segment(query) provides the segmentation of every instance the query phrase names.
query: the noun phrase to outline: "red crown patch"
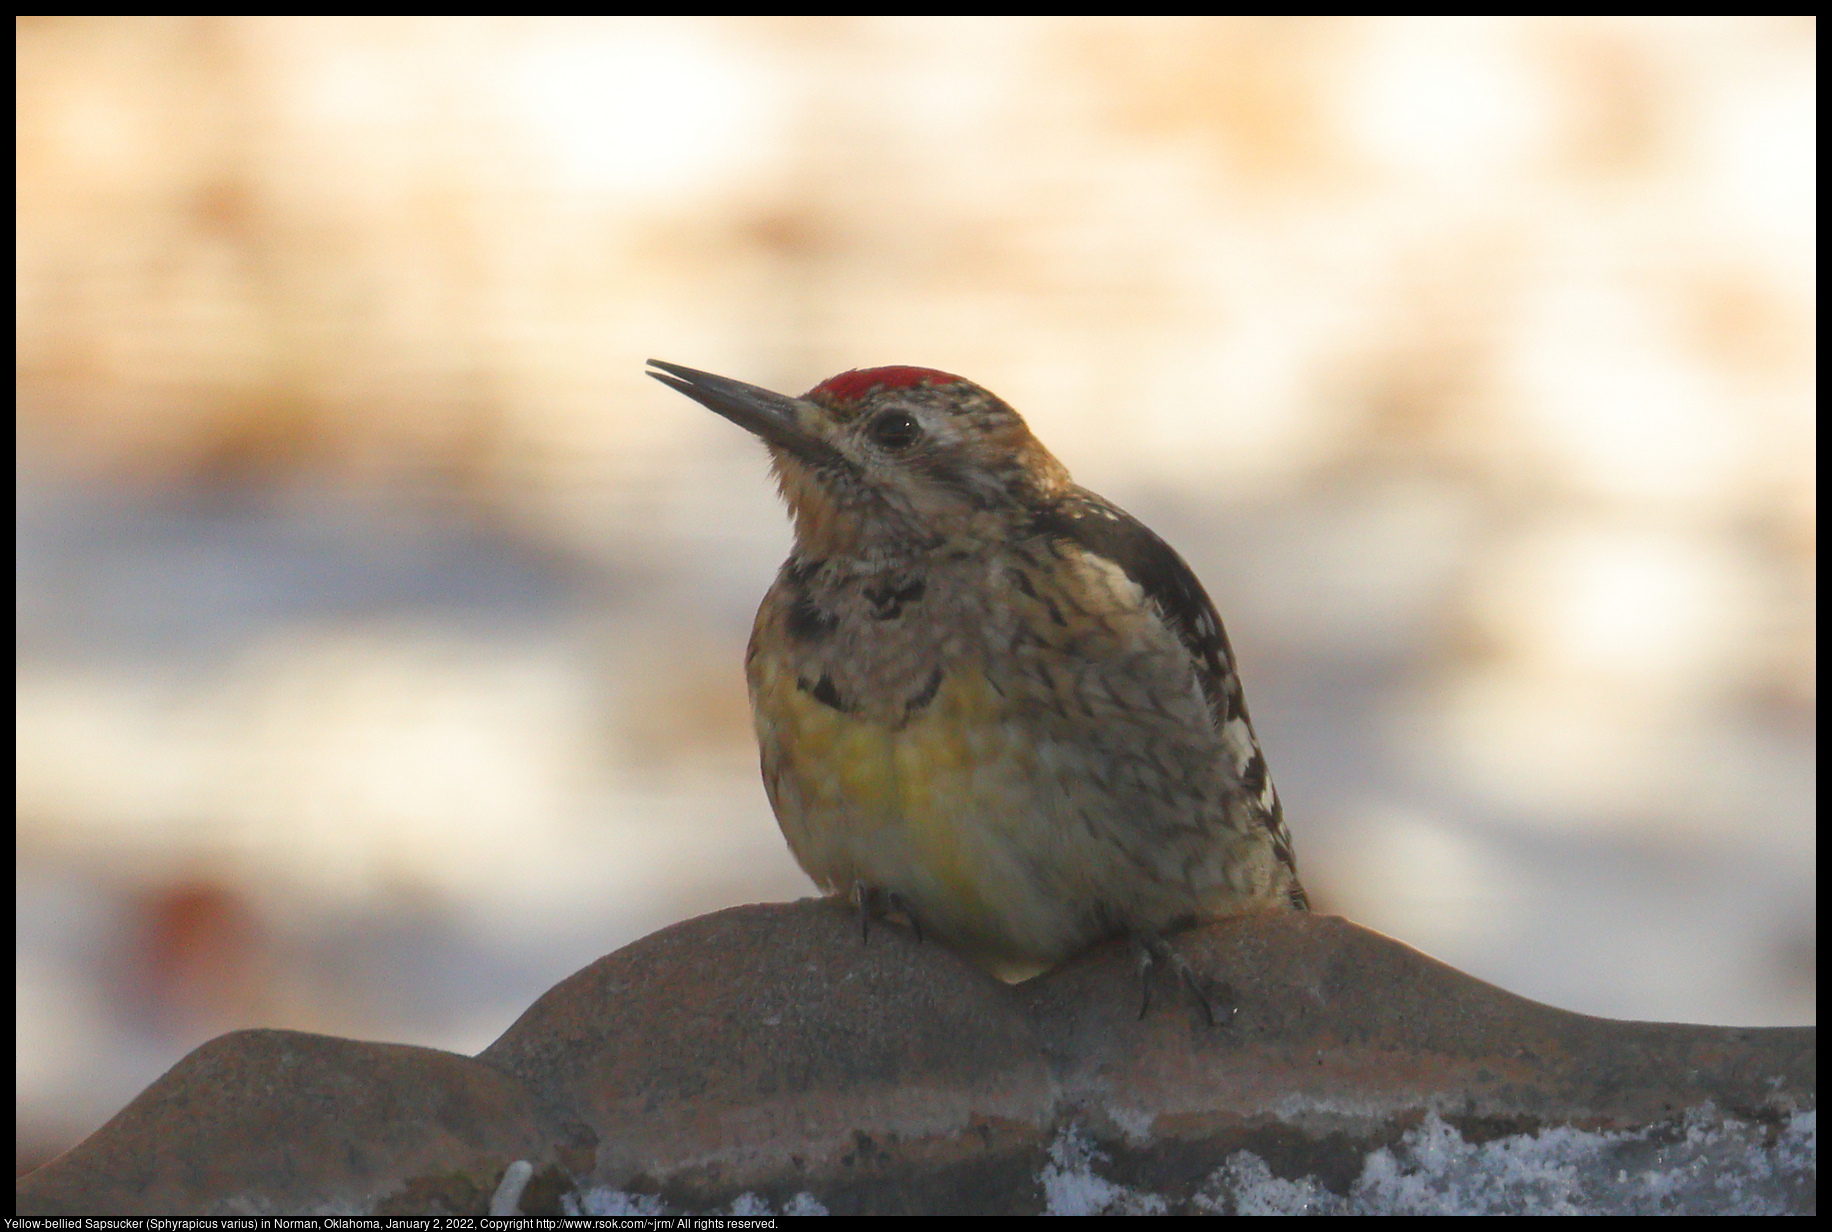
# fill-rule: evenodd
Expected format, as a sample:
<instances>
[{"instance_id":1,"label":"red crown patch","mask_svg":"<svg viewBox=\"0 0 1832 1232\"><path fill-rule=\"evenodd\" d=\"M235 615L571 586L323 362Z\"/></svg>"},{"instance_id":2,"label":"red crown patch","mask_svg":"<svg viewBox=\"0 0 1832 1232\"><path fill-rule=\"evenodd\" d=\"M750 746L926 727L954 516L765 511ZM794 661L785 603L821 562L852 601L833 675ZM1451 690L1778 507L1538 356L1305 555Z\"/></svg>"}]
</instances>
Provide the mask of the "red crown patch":
<instances>
[{"instance_id":1,"label":"red crown patch","mask_svg":"<svg viewBox=\"0 0 1832 1232\"><path fill-rule=\"evenodd\" d=\"M809 398L823 394L837 401L848 402L863 396L875 387L894 389L908 388L926 382L941 384L962 382L963 378L938 370L908 366L887 366L874 368L850 370L829 378L818 384L804 396Z\"/></svg>"}]
</instances>

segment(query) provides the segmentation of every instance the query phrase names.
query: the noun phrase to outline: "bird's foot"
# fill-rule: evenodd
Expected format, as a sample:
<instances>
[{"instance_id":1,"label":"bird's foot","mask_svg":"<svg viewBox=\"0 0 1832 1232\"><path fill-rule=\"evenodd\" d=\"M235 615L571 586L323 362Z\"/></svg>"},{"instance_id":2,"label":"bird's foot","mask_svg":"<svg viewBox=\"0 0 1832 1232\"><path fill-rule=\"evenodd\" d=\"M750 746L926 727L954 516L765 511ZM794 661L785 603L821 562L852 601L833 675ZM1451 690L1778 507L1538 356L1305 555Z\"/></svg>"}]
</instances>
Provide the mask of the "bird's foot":
<instances>
[{"instance_id":1,"label":"bird's foot","mask_svg":"<svg viewBox=\"0 0 1832 1232\"><path fill-rule=\"evenodd\" d=\"M1195 971L1160 933L1147 931L1131 933L1131 940L1140 981L1141 997L1138 1017L1143 1020L1151 1004L1151 978L1154 969L1162 964L1174 973L1180 987L1201 1010L1207 1026L1228 1026L1237 1012L1234 990L1227 982L1213 983Z\"/></svg>"},{"instance_id":2,"label":"bird's foot","mask_svg":"<svg viewBox=\"0 0 1832 1232\"><path fill-rule=\"evenodd\" d=\"M852 887L851 896L859 914L862 944L868 942L870 925L873 918L883 919L894 913L901 914L908 922L919 944L925 938L919 918L904 899L894 891L888 891L856 881Z\"/></svg>"}]
</instances>

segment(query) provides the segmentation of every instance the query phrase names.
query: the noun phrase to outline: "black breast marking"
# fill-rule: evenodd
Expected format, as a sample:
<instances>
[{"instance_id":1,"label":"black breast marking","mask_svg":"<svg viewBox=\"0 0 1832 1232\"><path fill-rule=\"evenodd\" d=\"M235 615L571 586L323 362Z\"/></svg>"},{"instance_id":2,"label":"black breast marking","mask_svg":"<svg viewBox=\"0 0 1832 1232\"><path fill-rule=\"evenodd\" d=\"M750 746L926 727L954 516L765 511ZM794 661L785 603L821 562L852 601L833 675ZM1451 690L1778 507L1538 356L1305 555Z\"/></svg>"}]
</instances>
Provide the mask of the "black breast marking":
<instances>
[{"instance_id":1,"label":"black breast marking","mask_svg":"<svg viewBox=\"0 0 1832 1232\"><path fill-rule=\"evenodd\" d=\"M821 608L806 594L797 594L791 602L785 620L786 631L792 639L805 643L824 641L834 633L840 622L838 616Z\"/></svg>"},{"instance_id":2,"label":"black breast marking","mask_svg":"<svg viewBox=\"0 0 1832 1232\"><path fill-rule=\"evenodd\" d=\"M798 687L819 702L837 711L846 712L849 708L844 702L830 676L823 672L817 680L811 682L805 678L798 678Z\"/></svg>"},{"instance_id":3,"label":"black breast marking","mask_svg":"<svg viewBox=\"0 0 1832 1232\"><path fill-rule=\"evenodd\" d=\"M782 574L787 581L798 590L805 589L811 578L825 566L826 560L803 557L799 555L791 555L785 562L782 568Z\"/></svg>"},{"instance_id":4,"label":"black breast marking","mask_svg":"<svg viewBox=\"0 0 1832 1232\"><path fill-rule=\"evenodd\" d=\"M902 578L893 576L879 583L864 587L862 593L871 605L871 615L878 620L891 620L900 616L905 604L913 605L921 600L926 590L926 584L922 578Z\"/></svg>"},{"instance_id":5,"label":"black breast marking","mask_svg":"<svg viewBox=\"0 0 1832 1232\"><path fill-rule=\"evenodd\" d=\"M906 719L923 710L936 696L943 678L943 672L939 667L932 671L928 680L921 690L904 703Z\"/></svg>"},{"instance_id":6,"label":"black breast marking","mask_svg":"<svg viewBox=\"0 0 1832 1232\"><path fill-rule=\"evenodd\" d=\"M801 643L813 643L826 640L836 631L840 623L839 617L816 603L809 592L809 581L826 562L792 556L784 565L781 572L781 581L790 597L784 628L790 638Z\"/></svg>"}]
</instances>

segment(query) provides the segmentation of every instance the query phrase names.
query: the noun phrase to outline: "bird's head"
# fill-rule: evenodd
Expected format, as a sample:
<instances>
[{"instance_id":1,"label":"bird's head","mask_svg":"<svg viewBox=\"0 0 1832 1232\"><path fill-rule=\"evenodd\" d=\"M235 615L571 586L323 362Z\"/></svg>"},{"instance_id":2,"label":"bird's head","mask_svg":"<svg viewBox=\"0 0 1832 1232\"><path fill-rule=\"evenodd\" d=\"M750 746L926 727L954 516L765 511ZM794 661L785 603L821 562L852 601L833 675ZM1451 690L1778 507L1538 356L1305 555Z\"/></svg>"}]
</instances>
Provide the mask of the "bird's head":
<instances>
[{"instance_id":1,"label":"bird's head","mask_svg":"<svg viewBox=\"0 0 1832 1232\"><path fill-rule=\"evenodd\" d=\"M683 366L651 360L652 376L758 436L769 446L780 487L794 519L798 545L816 555L891 555L1002 539L1070 487L1068 473L1030 433L1018 413L991 393L963 378L931 369L899 366L848 371L828 379L797 399Z\"/></svg>"}]
</instances>

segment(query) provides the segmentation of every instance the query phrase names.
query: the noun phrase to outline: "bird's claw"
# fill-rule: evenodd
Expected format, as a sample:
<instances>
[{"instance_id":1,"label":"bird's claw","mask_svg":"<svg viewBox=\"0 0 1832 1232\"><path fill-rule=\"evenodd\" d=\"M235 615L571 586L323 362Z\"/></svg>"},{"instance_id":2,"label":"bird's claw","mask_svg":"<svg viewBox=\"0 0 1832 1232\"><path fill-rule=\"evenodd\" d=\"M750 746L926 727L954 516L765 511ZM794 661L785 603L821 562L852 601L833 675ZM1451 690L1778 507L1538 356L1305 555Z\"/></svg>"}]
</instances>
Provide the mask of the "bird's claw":
<instances>
[{"instance_id":1,"label":"bird's claw","mask_svg":"<svg viewBox=\"0 0 1832 1232\"><path fill-rule=\"evenodd\" d=\"M1234 990L1224 981L1210 988L1209 984L1159 933L1133 933L1132 940L1141 987L1139 1018L1143 1019L1149 1010L1151 999L1151 975L1156 966L1163 964L1174 972L1180 986L1201 1010L1206 1023L1210 1028L1229 1025L1237 1011ZM1217 1015L1217 1001L1221 1011Z\"/></svg>"},{"instance_id":2,"label":"bird's claw","mask_svg":"<svg viewBox=\"0 0 1832 1232\"><path fill-rule=\"evenodd\" d=\"M851 895L859 914L862 944L868 943L871 920L875 917L883 918L894 912L902 914L907 920L918 943L924 941L924 932L919 918L906 901L894 891L888 891L859 882L853 885Z\"/></svg>"}]
</instances>

